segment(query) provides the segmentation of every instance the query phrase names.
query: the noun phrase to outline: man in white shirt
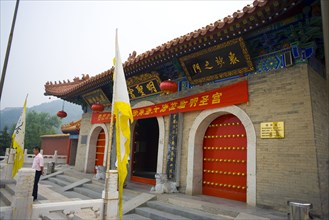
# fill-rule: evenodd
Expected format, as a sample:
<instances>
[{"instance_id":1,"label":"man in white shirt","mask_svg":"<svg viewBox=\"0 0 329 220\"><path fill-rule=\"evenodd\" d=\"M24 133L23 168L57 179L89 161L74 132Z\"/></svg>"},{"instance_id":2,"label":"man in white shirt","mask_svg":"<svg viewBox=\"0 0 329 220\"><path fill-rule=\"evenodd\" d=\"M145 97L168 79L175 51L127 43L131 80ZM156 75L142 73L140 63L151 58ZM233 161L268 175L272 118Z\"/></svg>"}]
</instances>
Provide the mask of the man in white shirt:
<instances>
[{"instance_id":1,"label":"man in white shirt","mask_svg":"<svg viewBox=\"0 0 329 220\"><path fill-rule=\"evenodd\" d=\"M34 146L33 152L35 156L33 160L32 169L36 170L35 171L35 177L33 191L32 197L33 195L33 200L34 202L37 198L38 192L38 183L40 179L40 177L43 173L44 163L43 157L40 153L40 147L36 146L35 148Z\"/></svg>"}]
</instances>

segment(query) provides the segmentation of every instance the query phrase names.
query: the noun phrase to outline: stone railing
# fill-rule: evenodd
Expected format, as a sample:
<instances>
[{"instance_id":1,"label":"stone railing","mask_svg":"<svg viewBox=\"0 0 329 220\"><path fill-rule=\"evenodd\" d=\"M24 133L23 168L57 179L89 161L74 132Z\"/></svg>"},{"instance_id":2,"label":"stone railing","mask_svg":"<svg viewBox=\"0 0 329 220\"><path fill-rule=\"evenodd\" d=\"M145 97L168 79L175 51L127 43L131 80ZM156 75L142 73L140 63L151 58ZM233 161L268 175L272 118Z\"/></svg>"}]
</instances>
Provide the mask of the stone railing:
<instances>
[{"instance_id":1,"label":"stone railing","mask_svg":"<svg viewBox=\"0 0 329 220\"><path fill-rule=\"evenodd\" d=\"M45 155L44 156L43 151L42 149L40 153L43 155L44 161L45 164L50 162L54 162L56 164L66 164L67 160L67 156L65 155L59 155L57 154L57 150L55 150L53 155ZM27 164L32 164L35 155L33 154L27 154L27 149L25 149L24 152L24 163Z\"/></svg>"},{"instance_id":2,"label":"stone railing","mask_svg":"<svg viewBox=\"0 0 329 220\"><path fill-rule=\"evenodd\" d=\"M93 213L93 216L89 214L90 219L100 219L103 212L103 199L92 199L94 200L89 200L71 201L51 203L38 204L34 204L31 219L49 219L48 217L52 214L56 214L59 216L65 216L67 220L68 219L72 219L83 212L90 211L87 213Z\"/></svg>"},{"instance_id":3,"label":"stone railing","mask_svg":"<svg viewBox=\"0 0 329 220\"><path fill-rule=\"evenodd\" d=\"M55 150L53 155L45 155L44 156L43 151L42 149L40 153L43 155L44 161L45 164L49 162L53 162L56 164L66 164L67 160L67 156L65 155L58 155L57 150ZM15 150L13 149L6 148L6 151L5 156L0 156L0 164L7 164L10 154L15 154ZM29 154L27 153L27 149L24 149L24 163L27 164L32 164L35 155L33 154Z\"/></svg>"},{"instance_id":4,"label":"stone railing","mask_svg":"<svg viewBox=\"0 0 329 220\"><path fill-rule=\"evenodd\" d=\"M75 201L69 201L52 203L34 204L32 194L35 171L30 168L21 168L15 177L16 182L15 193L10 207L0 207L0 220L15 219L22 219L26 220L35 219L48 219L52 216L57 215L57 218L70 220L81 216L86 217L86 211L88 211L87 219L104 219L102 218L113 220L118 218L118 201L117 180L118 174L117 170L110 170L109 176L108 195L102 194L102 199L85 200ZM104 216L104 208L106 204L106 213Z\"/></svg>"},{"instance_id":5,"label":"stone railing","mask_svg":"<svg viewBox=\"0 0 329 220\"><path fill-rule=\"evenodd\" d=\"M9 156L10 149L8 148L6 148L6 151L4 156L0 156L0 163L6 162L8 160Z\"/></svg>"}]
</instances>

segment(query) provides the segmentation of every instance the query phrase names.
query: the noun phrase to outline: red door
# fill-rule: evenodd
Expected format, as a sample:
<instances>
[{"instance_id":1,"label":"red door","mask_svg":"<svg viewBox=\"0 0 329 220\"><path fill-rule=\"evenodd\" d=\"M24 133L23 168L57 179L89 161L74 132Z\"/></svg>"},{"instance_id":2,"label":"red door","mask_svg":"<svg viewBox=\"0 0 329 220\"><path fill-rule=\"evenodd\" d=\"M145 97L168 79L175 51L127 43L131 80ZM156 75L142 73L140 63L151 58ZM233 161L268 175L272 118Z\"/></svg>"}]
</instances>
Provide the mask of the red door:
<instances>
[{"instance_id":1,"label":"red door","mask_svg":"<svg viewBox=\"0 0 329 220\"><path fill-rule=\"evenodd\" d=\"M99 133L96 145L96 153L95 162L95 166L103 166L104 157L105 145L105 133L103 129Z\"/></svg>"},{"instance_id":2,"label":"red door","mask_svg":"<svg viewBox=\"0 0 329 220\"><path fill-rule=\"evenodd\" d=\"M203 194L213 196L246 202L246 186L247 158L247 141L245 128L237 117L231 114L221 116L213 121L209 126L205 134L203 146Z\"/></svg>"}]
</instances>

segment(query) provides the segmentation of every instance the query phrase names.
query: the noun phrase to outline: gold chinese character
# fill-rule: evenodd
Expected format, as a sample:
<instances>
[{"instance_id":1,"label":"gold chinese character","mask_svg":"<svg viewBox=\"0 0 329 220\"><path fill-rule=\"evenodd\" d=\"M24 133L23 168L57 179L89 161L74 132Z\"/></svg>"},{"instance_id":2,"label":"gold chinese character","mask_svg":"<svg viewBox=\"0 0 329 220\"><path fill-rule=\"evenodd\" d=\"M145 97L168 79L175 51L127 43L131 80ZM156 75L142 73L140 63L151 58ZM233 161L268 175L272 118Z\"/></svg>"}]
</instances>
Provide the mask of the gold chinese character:
<instances>
[{"instance_id":1,"label":"gold chinese character","mask_svg":"<svg viewBox=\"0 0 329 220\"><path fill-rule=\"evenodd\" d=\"M208 105L209 95L204 96L200 97L203 99L201 101L200 99L199 106L201 106Z\"/></svg>"},{"instance_id":2,"label":"gold chinese character","mask_svg":"<svg viewBox=\"0 0 329 220\"><path fill-rule=\"evenodd\" d=\"M144 114L145 110L144 109L140 109L138 116L142 116Z\"/></svg>"},{"instance_id":3,"label":"gold chinese character","mask_svg":"<svg viewBox=\"0 0 329 220\"><path fill-rule=\"evenodd\" d=\"M211 70L212 68L213 70L213 66L210 66L210 65L209 61L205 61L205 69Z\"/></svg>"},{"instance_id":4,"label":"gold chinese character","mask_svg":"<svg viewBox=\"0 0 329 220\"><path fill-rule=\"evenodd\" d=\"M173 102L169 104L171 105L170 106L169 111L175 110L178 104L178 102Z\"/></svg>"},{"instance_id":5,"label":"gold chinese character","mask_svg":"<svg viewBox=\"0 0 329 220\"><path fill-rule=\"evenodd\" d=\"M217 56L216 58L215 56L215 61L218 66L220 66L220 69L223 65L224 64L225 64L223 57Z\"/></svg>"},{"instance_id":6,"label":"gold chinese character","mask_svg":"<svg viewBox=\"0 0 329 220\"><path fill-rule=\"evenodd\" d=\"M191 107L195 107L197 105L198 101L198 97L197 97L190 99L189 106Z\"/></svg>"},{"instance_id":7,"label":"gold chinese character","mask_svg":"<svg viewBox=\"0 0 329 220\"><path fill-rule=\"evenodd\" d=\"M137 98L136 97L134 93L134 89L128 88L128 91L131 99Z\"/></svg>"},{"instance_id":8,"label":"gold chinese character","mask_svg":"<svg viewBox=\"0 0 329 220\"><path fill-rule=\"evenodd\" d=\"M138 85L135 87L137 90L139 94L140 92L141 96L145 96L145 94L143 90L143 86L139 85Z\"/></svg>"},{"instance_id":9,"label":"gold chinese character","mask_svg":"<svg viewBox=\"0 0 329 220\"><path fill-rule=\"evenodd\" d=\"M153 109L153 110L156 114L160 108L160 107L155 106Z\"/></svg>"},{"instance_id":10,"label":"gold chinese character","mask_svg":"<svg viewBox=\"0 0 329 220\"><path fill-rule=\"evenodd\" d=\"M100 96L100 100L101 102L105 102L106 101L105 97L101 94Z\"/></svg>"},{"instance_id":11,"label":"gold chinese character","mask_svg":"<svg viewBox=\"0 0 329 220\"><path fill-rule=\"evenodd\" d=\"M149 107L147 108L146 109L144 114L146 115L148 115L152 112L152 108L150 107Z\"/></svg>"},{"instance_id":12,"label":"gold chinese character","mask_svg":"<svg viewBox=\"0 0 329 220\"><path fill-rule=\"evenodd\" d=\"M216 92L216 93L212 95L212 104L219 104L221 100L220 99L222 95L222 93L220 93Z\"/></svg>"},{"instance_id":13,"label":"gold chinese character","mask_svg":"<svg viewBox=\"0 0 329 220\"><path fill-rule=\"evenodd\" d=\"M192 66L194 73L201 73L202 71L200 67L199 63L196 63L192 65Z\"/></svg>"},{"instance_id":14,"label":"gold chinese character","mask_svg":"<svg viewBox=\"0 0 329 220\"><path fill-rule=\"evenodd\" d=\"M237 58L235 53L230 52L228 58L229 56L230 64L235 64L239 62L240 62Z\"/></svg>"},{"instance_id":15,"label":"gold chinese character","mask_svg":"<svg viewBox=\"0 0 329 220\"><path fill-rule=\"evenodd\" d=\"M156 92L154 93L158 92L157 89L156 89L153 81L150 81L146 86L147 89L151 92Z\"/></svg>"},{"instance_id":16,"label":"gold chinese character","mask_svg":"<svg viewBox=\"0 0 329 220\"><path fill-rule=\"evenodd\" d=\"M185 108L187 103L189 102L185 100L181 100L183 101L180 101L179 106L178 104L177 108L182 109L184 109Z\"/></svg>"},{"instance_id":17,"label":"gold chinese character","mask_svg":"<svg viewBox=\"0 0 329 220\"><path fill-rule=\"evenodd\" d=\"M163 104L161 108L160 112L165 112L169 107L169 105L167 104Z\"/></svg>"},{"instance_id":18,"label":"gold chinese character","mask_svg":"<svg viewBox=\"0 0 329 220\"><path fill-rule=\"evenodd\" d=\"M132 110L132 113L135 118L138 114L140 112L137 110Z\"/></svg>"}]
</instances>

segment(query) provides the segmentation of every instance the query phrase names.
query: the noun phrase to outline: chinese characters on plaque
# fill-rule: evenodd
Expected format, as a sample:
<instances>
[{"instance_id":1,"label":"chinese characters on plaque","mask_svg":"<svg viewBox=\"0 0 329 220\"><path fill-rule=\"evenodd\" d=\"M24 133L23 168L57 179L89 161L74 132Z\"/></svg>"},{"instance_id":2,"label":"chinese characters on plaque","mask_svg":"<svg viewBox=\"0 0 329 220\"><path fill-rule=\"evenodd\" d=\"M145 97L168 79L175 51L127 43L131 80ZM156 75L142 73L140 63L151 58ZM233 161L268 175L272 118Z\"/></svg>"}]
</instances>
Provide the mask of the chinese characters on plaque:
<instances>
[{"instance_id":1,"label":"chinese characters on plaque","mask_svg":"<svg viewBox=\"0 0 329 220\"><path fill-rule=\"evenodd\" d=\"M184 56L180 58L180 62L185 73L187 77L191 84L197 84L216 80L218 79L230 77L236 75L240 75L247 72L253 71L254 69L253 65L246 47L244 42L242 38L236 38L209 48Z\"/></svg>"},{"instance_id":2,"label":"chinese characters on plaque","mask_svg":"<svg viewBox=\"0 0 329 220\"><path fill-rule=\"evenodd\" d=\"M261 133L261 138L265 139L266 138L280 139L284 138L284 122L263 122L265 123L261 123L260 127Z\"/></svg>"},{"instance_id":3,"label":"chinese characters on plaque","mask_svg":"<svg viewBox=\"0 0 329 220\"><path fill-rule=\"evenodd\" d=\"M148 96L157 94L161 93L160 86L161 81L157 73L153 72L151 73L147 73L137 76L132 77L127 79L128 91L130 99L132 100L140 98L143 98Z\"/></svg>"},{"instance_id":4,"label":"chinese characters on plaque","mask_svg":"<svg viewBox=\"0 0 329 220\"><path fill-rule=\"evenodd\" d=\"M91 108L92 105L97 103L102 104L105 106L110 106L111 104L110 102L102 90L103 89L98 89L96 90L95 90L86 94L83 94L82 96L85 101L89 106Z\"/></svg>"}]
</instances>

